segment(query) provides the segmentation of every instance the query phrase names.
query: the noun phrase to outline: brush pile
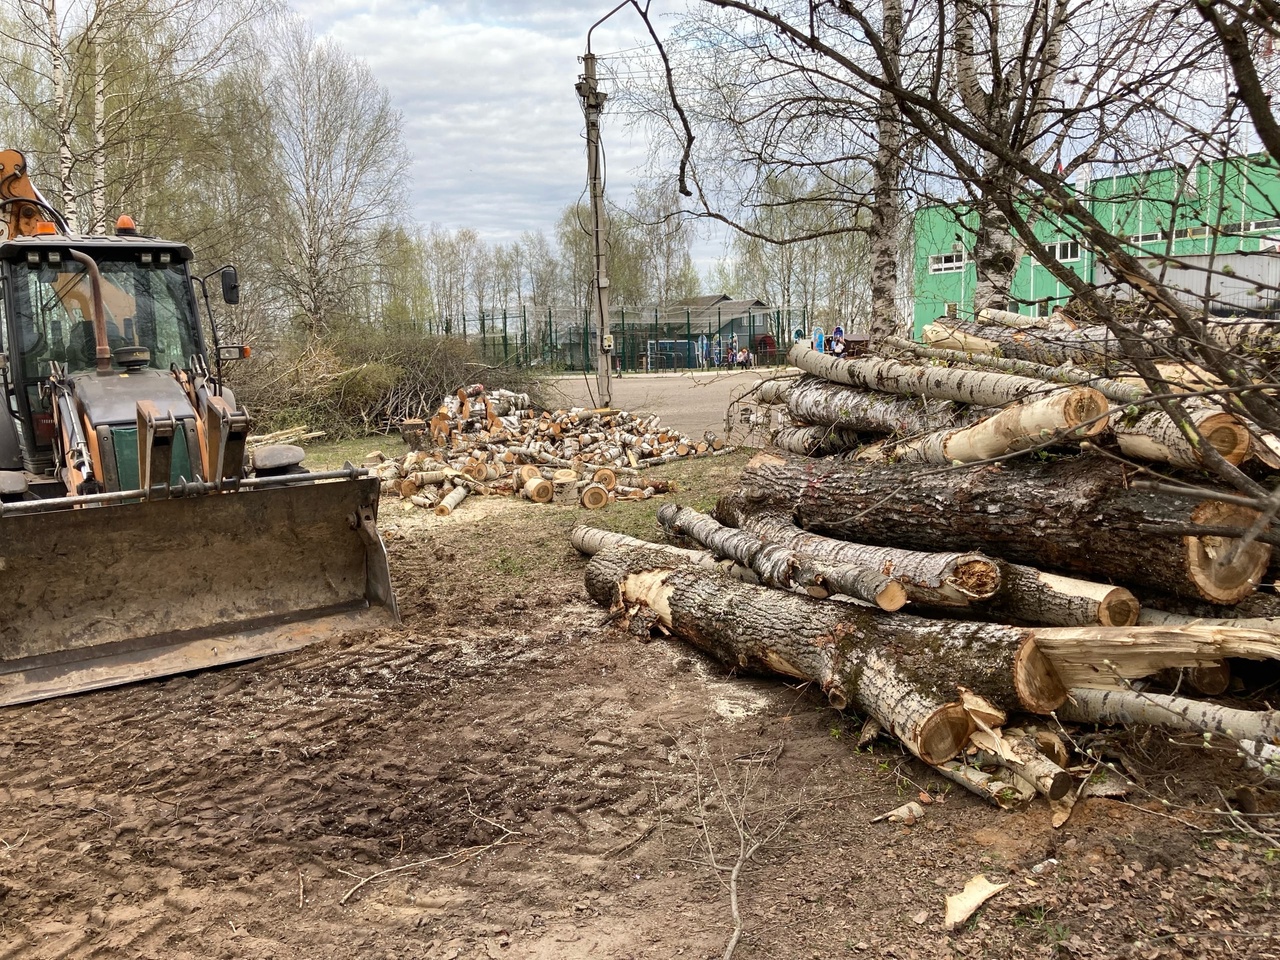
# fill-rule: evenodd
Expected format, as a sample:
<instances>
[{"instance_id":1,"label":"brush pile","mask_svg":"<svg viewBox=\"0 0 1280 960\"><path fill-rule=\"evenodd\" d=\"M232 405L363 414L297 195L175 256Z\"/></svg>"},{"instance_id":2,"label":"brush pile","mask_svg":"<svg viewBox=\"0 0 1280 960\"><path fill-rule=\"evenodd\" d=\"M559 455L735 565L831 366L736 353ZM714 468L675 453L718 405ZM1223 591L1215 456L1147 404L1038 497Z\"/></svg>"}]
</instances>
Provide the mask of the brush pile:
<instances>
[{"instance_id":1,"label":"brush pile","mask_svg":"<svg viewBox=\"0 0 1280 960\"><path fill-rule=\"evenodd\" d=\"M1280 601L1269 588L1273 534L1257 535L1259 512L1229 490L1140 479L1138 469L1099 449L1113 437L1123 454L1190 469L1215 454L1237 465L1259 449L1246 420L1220 407L1198 407L1200 437L1187 440L1164 411L1144 406L1145 389L1071 365L1051 367L992 356L1002 369L899 340L901 350L921 357L836 360L800 346L789 357L803 377L760 384L757 399L786 406L788 423L775 436L785 455L760 454L747 465L738 489L720 500L711 516L668 503L658 520L679 551L579 528L574 545L590 556L587 591L635 632L677 635L731 666L813 681L834 707L858 709L940 774L1001 806L1042 794L1063 823L1075 798L1117 788L1092 776L1098 764L1072 755L1059 720L1161 725L1227 740L1269 777L1280 740L1280 711L1239 709L1200 698L1247 694L1270 680L1255 662L1280 659ZM1033 447L1043 456L1007 456Z\"/></svg>"},{"instance_id":2,"label":"brush pile","mask_svg":"<svg viewBox=\"0 0 1280 960\"><path fill-rule=\"evenodd\" d=\"M641 416L614 409L538 410L527 395L503 390L486 391L481 383L462 387L444 400L430 420L405 420L400 430L411 451L402 458L382 461L373 468L381 480L383 497L399 497L408 503L447 517L471 494L520 496L534 503L577 501L583 508L598 509L620 499L644 499L671 489L667 481L642 475L644 469L690 457L724 454L732 449L710 432L697 442L663 427L656 416Z\"/></svg>"}]
</instances>

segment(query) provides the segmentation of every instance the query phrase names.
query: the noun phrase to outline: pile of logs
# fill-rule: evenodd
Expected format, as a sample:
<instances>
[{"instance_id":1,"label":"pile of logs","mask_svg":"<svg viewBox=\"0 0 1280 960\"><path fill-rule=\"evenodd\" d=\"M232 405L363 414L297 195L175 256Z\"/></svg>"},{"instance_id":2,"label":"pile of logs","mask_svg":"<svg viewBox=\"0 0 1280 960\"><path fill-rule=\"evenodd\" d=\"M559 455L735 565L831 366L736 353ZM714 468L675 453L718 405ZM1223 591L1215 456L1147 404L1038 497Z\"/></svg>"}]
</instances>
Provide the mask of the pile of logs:
<instances>
[{"instance_id":1,"label":"pile of logs","mask_svg":"<svg viewBox=\"0 0 1280 960\"><path fill-rule=\"evenodd\" d=\"M401 432L411 451L399 459L382 459L374 466L384 497L399 497L412 506L433 510L439 516L449 516L470 494L519 496L533 503L576 502L586 509L599 509L614 501L646 499L671 489L667 481L642 475L641 470L688 457L725 454L732 450L711 432L698 442L665 429L656 416L640 416L614 409L535 410L528 395L474 385L463 387L447 398L429 421L409 420L401 423Z\"/></svg>"},{"instance_id":2,"label":"pile of logs","mask_svg":"<svg viewBox=\"0 0 1280 960\"><path fill-rule=\"evenodd\" d=\"M1124 456L1182 467L1200 468L1204 461L1203 448L1191 444L1162 409L1142 403L1150 394L1140 381L1104 377L1070 364L1057 367L928 347L892 337L887 343L910 355L906 359L870 356L848 360L834 358L797 343L788 360L804 373L801 377L763 381L754 390L758 403L785 406L785 422L772 435L773 444L785 451L814 457L856 451L861 460L949 464L975 462L1049 444L1099 443L1111 436ZM1236 466L1254 455L1273 466L1274 455L1250 433L1247 423L1228 411L1203 403L1189 412L1204 440L1228 462ZM1191 392L1201 386L1190 382L1181 388Z\"/></svg>"},{"instance_id":3,"label":"pile of logs","mask_svg":"<svg viewBox=\"0 0 1280 960\"><path fill-rule=\"evenodd\" d=\"M790 355L804 377L762 384L759 399L782 404L800 424L778 432L787 455L759 454L710 515L667 503L657 517L672 545L659 545L579 527L573 545L589 556L587 592L634 632L681 637L731 666L814 682L834 708L855 708L943 776L1002 806L1039 794L1049 799L1059 825L1077 798L1117 786L1096 784L1096 763L1072 767L1069 735L1059 721L1155 724L1228 740L1267 772L1280 756L1280 712L1233 709L1194 697L1248 691L1248 661L1280 659L1280 597L1256 589L1267 580L1272 548L1264 539L1238 540L1258 514L1199 485L1172 496L1164 485L1135 481L1135 469L1094 449L1108 430L1138 438L1124 451L1160 452L1164 464L1198 465L1195 448L1140 408L1136 387L1069 368L1021 364L1020 371L875 357L836 361L804 348ZM1207 407L1201 432L1224 457L1238 464L1252 449L1247 428ZM1009 452L1052 444L1052 457L1008 457ZM1116 403L1131 408L1117 430Z\"/></svg>"}]
</instances>

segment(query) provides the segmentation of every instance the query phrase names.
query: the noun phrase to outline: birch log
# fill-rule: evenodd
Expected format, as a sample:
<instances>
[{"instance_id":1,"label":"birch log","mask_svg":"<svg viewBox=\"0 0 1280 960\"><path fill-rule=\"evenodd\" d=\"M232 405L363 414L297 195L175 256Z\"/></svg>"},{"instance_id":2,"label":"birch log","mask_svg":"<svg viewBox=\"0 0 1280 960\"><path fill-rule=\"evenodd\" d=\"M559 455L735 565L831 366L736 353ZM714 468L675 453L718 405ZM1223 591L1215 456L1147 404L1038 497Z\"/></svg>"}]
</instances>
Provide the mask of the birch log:
<instances>
[{"instance_id":1,"label":"birch log","mask_svg":"<svg viewBox=\"0 0 1280 960\"><path fill-rule=\"evenodd\" d=\"M690 539L717 555L751 568L764 584L784 589L809 588L811 595L822 597L836 593L862 600L887 611L899 610L908 598L902 585L871 567L851 564L826 564L787 548L769 543L755 534L722 525L712 517L687 507L666 503L658 510L657 519L669 536Z\"/></svg>"},{"instance_id":2,"label":"birch log","mask_svg":"<svg viewBox=\"0 0 1280 960\"><path fill-rule=\"evenodd\" d=\"M869 567L893 578L903 585L909 601L936 607L956 607L994 596L1001 585L1001 572L996 562L978 553L932 553L866 545L817 535L798 528L786 517L776 513L749 510L739 496L726 496L718 501L713 515L724 524L753 532L765 539L830 564L852 564Z\"/></svg>"},{"instance_id":3,"label":"birch log","mask_svg":"<svg viewBox=\"0 0 1280 960\"><path fill-rule=\"evenodd\" d=\"M992 599L976 606L985 614L1029 625L1060 626L1131 626L1138 622L1141 606L1133 593L1126 588L1047 573L1026 565L1008 564L1002 568L1001 589Z\"/></svg>"},{"instance_id":4,"label":"birch log","mask_svg":"<svg viewBox=\"0 0 1280 960\"><path fill-rule=\"evenodd\" d=\"M963 342L965 351L998 354L1007 357L1051 365L1070 363L1093 367L1126 359L1120 343L1106 327L1088 327L1072 330L1062 328L1015 330L1006 327L971 324L957 321L945 323L936 322L925 327L920 335L926 343L940 346Z\"/></svg>"},{"instance_id":5,"label":"birch log","mask_svg":"<svg viewBox=\"0 0 1280 960\"><path fill-rule=\"evenodd\" d=\"M977 462L1031 447L1052 439L1086 439L1106 429L1108 403L1101 393L1088 387L1073 387L1060 390L1043 397L1021 401L969 427L932 433L917 439L894 444L894 455L903 462L946 464Z\"/></svg>"},{"instance_id":6,"label":"birch log","mask_svg":"<svg viewBox=\"0 0 1280 960\"><path fill-rule=\"evenodd\" d=\"M795 382L785 398L788 411L796 420L806 424L835 426L863 433L882 435L911 435L949 429L972 422L973 418L949 401L927 400L917 397L905 397L842 385L811 375Z\"/></svg>"},{"instance_id":7,"label":"birch log","mask_svg":"<svg viewBox=\"0 0 1280 960\"><path fill-rule=\"evenodd\" d=\"M855 431L839 427L810 425L806 426L785 426L773 431L770 437L771 443L780 450L800 456L821 457L858 449L863 443L863 437Z\"/></svg>"},{"instance_id":8,"label":"birch log","mask_svg":"<svg viewBox=\"0 0 1280 960\"><path fill-rule=\"evenodd\" d=\"M758 583L758 577L750 570L729 560L716 557L711 551L689 549L664 543L652 543L620 533L598 529L587 525L579 524L570 531L570 543L579 552L589 557L611 548L638 549L666 553L700 568L717 571L736 580L748 583Z\"/></svg>"},{"instance_id":9,"label":"birch log","mask_svg":"<svg viewBox=\"0 0 1280 960\"><path fill-rule=\"evenodd\" d=\"M1155 409L1135 418L1121 414L1113 419L1112 428L1122 452L1136 458L1196 469L1203 467L1203 456L1182 433L1163 410ZM1190 411L1188 416L1203 438L1231 464L1238 465L1250 456L1252 441L1247 425L1237 417L1224 411L1206 408Z\"/></svg>"},{"instance_id":10,"label":"birch log","mask_svg":"<svg viewBox=\"0 0 1280 960\"><path fill-rule=\"evenodd\" d=\"M1151 725L1193 732L1205 732L1236 740L1273 741L1280 737L1280 712L1239 710L1181 697L1128 690L1101 690L1080 688L1071 690L1069 699L1056 712L1060 719L1072 722Z\"/></svg>"},{"instance_id":11,"label":"birch log","mask_svg":"<svg viewBox=\"0 0 1280 960\"><path fill-rule=\"evenodd\" d=\"M846 360L832 357L814 350L808 344L800 343L793 346L788 355L788 362L804 371L832 382L911 397L920 397L986 406L1000 406L1054 389L1042 380L1000 373L905 364L898 361L869 357Z\"/></svg>"},{"instance_id":12,"label":"birch log","mask_svg":"<svg viewBox=\"0 0 1280 960\"><path fill-rule=\"evenodd\" d=\"M464 486L458 486L433 507L436 516L450 516L453 512L469 494L469 489Z\"/></svg>"},{"instance_id":13,"label":"birch log","mask_svg":"<svg viewBox=\"0 0 1280 960\"><path fill-rule=\"evenodd\" d=\"M977 727L971 712L976 701L986 711L1029 709L1041 712L1060 705L1065 694L1048 662L1038 656L1031 632L1001 625L942 622L815 600L795 594L737 583L726 578L679 564L674 558L641 550L612 549L599 552L588 565L585 582L592 599L688 641L731 666L816 682L833 706L841 709L852 703L869 713L927 763L941 763L957 755Z\"/></svg>"},{"instance_id":14,"label":"birch log","mask_svg":"<svg viewBox=\"0 0 1280 960\"><path fill-rule=\"evenodd\" d=\"M1239 551L1230 565L1223 560L1233 541L1218 537L1155 538L1137 530L1154 520L1185 524L1200 522L1248 527L1256 512L1211 501L1195 505L1128 487L1124 467L1090 456L1050 462L1019 459L998 465L930 472L915 467L786 460L760 454L745 467L741 483L748 509L765 507L792 512L801 526L817 533L918 550L976 549L1042 569L1080 573L1089 577L1150 587L1219 604L1234 604L1253 591L1267 569L1271 546L1255 542Z\"/></svg>"},{"instance_id":15,"label":"birch log","mask_svg":"<svg viewBox=\"0 0 1280 960\"><path fill-rule=\"evenodd\" d=\"M885 345L921 358L945 361L952 366L956 365L988 368L1052 383L1089 386L1097 390L1113 402L1123 404L1137 403L1150 395L1145 385L1099 376L1096 372L1070 364L1054 366L992 355L967 353L962 351L935 347L898 337L887 337L882 341Z\"/></svg>"}]
</instances>

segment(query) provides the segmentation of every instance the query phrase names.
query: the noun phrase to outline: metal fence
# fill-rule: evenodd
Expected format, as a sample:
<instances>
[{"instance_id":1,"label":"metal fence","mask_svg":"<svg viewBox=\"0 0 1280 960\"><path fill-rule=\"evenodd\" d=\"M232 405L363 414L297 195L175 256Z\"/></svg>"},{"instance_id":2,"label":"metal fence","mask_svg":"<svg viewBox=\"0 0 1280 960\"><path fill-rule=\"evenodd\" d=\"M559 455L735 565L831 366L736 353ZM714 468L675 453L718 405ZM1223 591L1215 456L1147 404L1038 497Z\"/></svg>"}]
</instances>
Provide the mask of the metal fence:
<instances>
[{"instance_id":1,"label":"metal fence","mask_svg":"<svg viewBox=\"0 0 1280 960\"><path fill-rule=\"evenodd\" d=\"M721 368L738 365L742 351L746 350L745 362L753 366L783 365L792 341L810 336L809 317L805 308L762 308L728 316L695 309L648 307L611 310L609 334L613 337L612 361L616 372L653 372ZM594 371L598 355L598 331L589 311L523 305L491 313L455 318L453 325L463 338L476 343L486 362L519 367L544 367L569 371Z\"/></svg>"}]
</instances>

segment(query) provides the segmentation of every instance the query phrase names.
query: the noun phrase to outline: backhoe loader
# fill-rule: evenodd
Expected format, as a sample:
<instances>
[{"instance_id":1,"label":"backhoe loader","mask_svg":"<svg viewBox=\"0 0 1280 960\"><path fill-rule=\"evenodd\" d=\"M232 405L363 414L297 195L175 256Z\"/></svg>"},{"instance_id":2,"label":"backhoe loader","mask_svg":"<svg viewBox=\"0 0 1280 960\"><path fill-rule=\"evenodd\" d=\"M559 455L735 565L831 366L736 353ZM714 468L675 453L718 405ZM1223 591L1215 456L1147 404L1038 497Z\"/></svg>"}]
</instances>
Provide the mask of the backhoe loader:
<instances>
[{"instance_id":1,"label":"backhoe loader","mask_svg":"<svg viewBox=\"0 0 1280 960\"><path fill-rule=\"evenodd\" d=\"M8 408L0 412L0 705L19 703L244 660L300 647L344 631L398 621L386 553L376 526L379 482L358 468L307 473L296 447L247 448L251 420L222 379L222 365L247 354L244 347L220 345L204 278L192 277L190 247L141 235L128 218L120 218L114 236L76 236L30 181L21 152L0 150L0 382ZM237 271L227 266L217 273L225 302L238 302ZM209 351L197 309L200 290L214 343Z\"/></svg>"}]
</instances>

